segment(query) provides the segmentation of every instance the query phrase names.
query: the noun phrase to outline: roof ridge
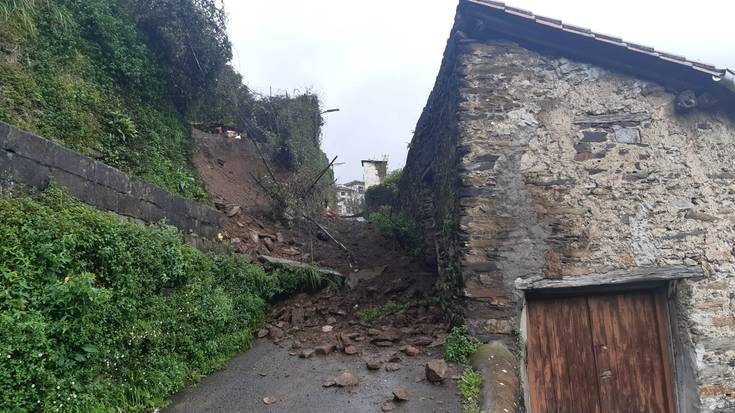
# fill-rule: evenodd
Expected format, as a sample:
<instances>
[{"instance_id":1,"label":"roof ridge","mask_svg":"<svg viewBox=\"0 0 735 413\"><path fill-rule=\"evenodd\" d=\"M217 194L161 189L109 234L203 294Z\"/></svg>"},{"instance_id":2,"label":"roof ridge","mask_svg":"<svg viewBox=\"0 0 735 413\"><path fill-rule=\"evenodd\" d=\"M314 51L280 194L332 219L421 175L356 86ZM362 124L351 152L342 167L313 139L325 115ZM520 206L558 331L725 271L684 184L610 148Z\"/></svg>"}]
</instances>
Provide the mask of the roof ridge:
<instances>
[{"instance_id":1,"label":"roof ridge","mask_svg":"<svg viewBox=\"0 0 735 413\"><path fill-rule=\"evenodd\" d=\"M536 23L569 33L594 39L598 41L614 45L625 48L633 52L649 55L670 62L690 67L695 70L709 74L716 78L724 76L726 72L735 73L733 70L725 68L721 69L714 65L694 60L681 56L670 53L659 51L652 47L626 41L621 38L600 33L587 28L569 24L567 24L560 20L544 16L537 15L530 11L510 6L500 1L488 0L463 0L463 1L488 7L499 10L512 15L532 20Z\"/></svg>"}]
</instances>

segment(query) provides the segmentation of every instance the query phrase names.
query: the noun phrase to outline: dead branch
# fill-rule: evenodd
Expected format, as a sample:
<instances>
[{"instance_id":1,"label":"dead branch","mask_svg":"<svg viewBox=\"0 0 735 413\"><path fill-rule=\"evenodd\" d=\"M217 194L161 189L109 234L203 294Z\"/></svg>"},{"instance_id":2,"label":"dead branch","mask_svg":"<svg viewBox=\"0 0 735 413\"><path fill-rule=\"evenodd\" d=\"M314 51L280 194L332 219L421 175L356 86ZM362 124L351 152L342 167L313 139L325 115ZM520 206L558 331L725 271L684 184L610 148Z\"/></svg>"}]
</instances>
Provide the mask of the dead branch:
<instances>
[{"instance_id":1,"label":"dead branch","mask_svg":"<svg viewBox=\"0 0 735 413\"><path fill-rule=\"evenodd\" d=\"M332 160L319 174L313 182L307 189L304 194L308 194L324 175L334 163L338 157L339 156L335 156Z\"/></svg>"},{"instance_id":2,"label":"dead branch","mask_svg":"<svg viewBox=\"0 0 735 413\"><path fill-rule=\"evenodd\" d=\"M337 245L347 254L348 258L348 263L351 269L353 267L353 263L355 262L353 256L349 250L339 241L327 231L325 227L320 224L314 219L305 214L302 214L303 217L314 224L316 226L329 238Z\"/></svg>"},{"instance_id":3,"label":"dead branch","mask_svg":"<svg viewBox=\"0 0 735 413\"><path fill-rule=\"evenodd\" d=\"M264 184L251 172L250 171L250 176L259 187L263 189L267 196L268 196L277 201L285 204L286 202L278 193L273 191L270 189Z\"/></svg>"},{"instance_id":4,"label":"dead branch","mask_svg":"<svg viewBox=\"0 0 735 413\"><path fill-rule=\"evenodd\" d=\"M277 187L282 190L282 188L280 184L265 158L265 157L258 144L255 140L251 140L255 146L257 152L269 175L274 182Z\"/></svg>"}]
</instances>

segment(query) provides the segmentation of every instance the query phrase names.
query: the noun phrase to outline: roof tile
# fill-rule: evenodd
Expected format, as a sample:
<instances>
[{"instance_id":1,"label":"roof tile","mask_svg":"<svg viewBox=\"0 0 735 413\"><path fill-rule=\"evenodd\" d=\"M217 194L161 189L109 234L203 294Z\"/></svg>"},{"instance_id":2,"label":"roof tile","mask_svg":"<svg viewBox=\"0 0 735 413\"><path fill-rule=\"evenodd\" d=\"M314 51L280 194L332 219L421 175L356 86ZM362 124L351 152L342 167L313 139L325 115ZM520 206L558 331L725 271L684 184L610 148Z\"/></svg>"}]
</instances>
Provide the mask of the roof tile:
<instances>
[{"instance_id":1,"label":"roof tile","mask_svg":"<svg viewBox=\"0 0 735 413\"><path fill-rule=\"evenodd\" d=\"M505 6L505 10L506 12L531 19L535 19L535 17L534 13L527 10L522 9L508 6Z\"/></svg>"},{"instance_id":2,"label":"roof tile","mask_svg":"<svg viewBox=\"0 0 735 413\"><path fill-rule=\"evenodd\" d=\"M461 0L463 1L493 8L509 14L522 17L533 21L539 24L573 34L581 36L590 37L602 42L615 45L626 48L631 51L657 57L663 60L690 67L699 71L707 73L716 76L724 76L726 71L735 74L732 70L726 69L718 69L716 66L686 59L685 57L672 54L659 52L651 47L634 43L625 42L623 39L595 32L589 29L573 25L565 24L560 20L541 16L536 16L533 12L526 10L509 6L502 2L491 0Z\"/></svg>"}]
</instances>

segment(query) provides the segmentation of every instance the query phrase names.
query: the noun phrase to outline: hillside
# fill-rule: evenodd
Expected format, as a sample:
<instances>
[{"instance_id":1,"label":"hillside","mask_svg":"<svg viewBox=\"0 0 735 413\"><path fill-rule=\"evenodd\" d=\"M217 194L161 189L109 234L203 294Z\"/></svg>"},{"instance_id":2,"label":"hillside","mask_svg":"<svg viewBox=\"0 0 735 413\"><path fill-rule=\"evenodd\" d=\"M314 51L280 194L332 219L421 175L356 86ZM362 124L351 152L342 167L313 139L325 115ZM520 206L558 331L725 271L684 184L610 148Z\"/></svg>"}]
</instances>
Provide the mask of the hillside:
<instances>
[{"instance_id":1,"label":"hillside","mask_svg":"<svg viewBox=\"0 0 735 413\"><path fill-rule=\"evenodd\" d=\"M152 2L140 0L16 0L0 2L0 120L57 141L70 148L187 197L202 200L208 197L192 163L191 124L206 127L225 125L244 131L266 143L272 144L283 161L295 170L299 168L320 169L327 161L319 146L321 120L318 97L311 94L296 97L280 96L259 99L243 83L241 76L228 65L232 53L225 29L226 15L217 0L160 0Z\"/></svg>"}]
</instances>

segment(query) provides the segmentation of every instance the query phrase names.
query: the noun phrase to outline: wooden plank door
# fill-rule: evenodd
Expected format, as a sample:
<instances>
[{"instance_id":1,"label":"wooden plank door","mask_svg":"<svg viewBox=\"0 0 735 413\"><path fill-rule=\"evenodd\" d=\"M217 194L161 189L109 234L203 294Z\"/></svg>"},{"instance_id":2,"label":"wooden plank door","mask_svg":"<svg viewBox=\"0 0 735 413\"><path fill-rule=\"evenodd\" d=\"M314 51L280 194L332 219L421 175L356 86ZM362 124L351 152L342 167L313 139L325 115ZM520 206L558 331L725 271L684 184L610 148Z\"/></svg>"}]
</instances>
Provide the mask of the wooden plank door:
<instances>
[{"instance_id":1,"label":"wooden plank door","mask_svg":"<svg viewBox=\"0 0 735 413\"><path fill-rule=\"evenodd\" d=\"M528 304L528 373L531 407L531 413L575 413L584 412L607 413L674 413L668 334L668 321L665 316L663 299L656 293L648 291L612 294L530 300Z\"/></svg>"}]
</instances>

